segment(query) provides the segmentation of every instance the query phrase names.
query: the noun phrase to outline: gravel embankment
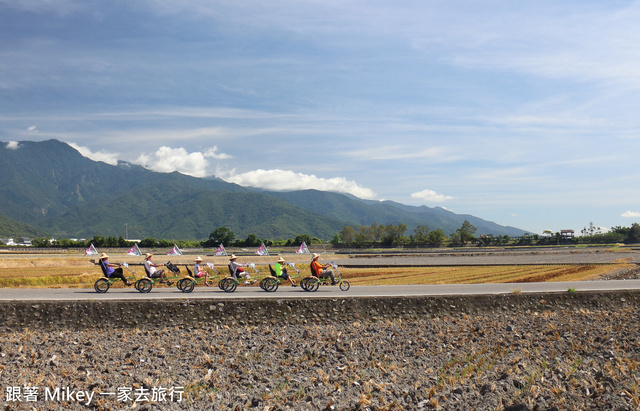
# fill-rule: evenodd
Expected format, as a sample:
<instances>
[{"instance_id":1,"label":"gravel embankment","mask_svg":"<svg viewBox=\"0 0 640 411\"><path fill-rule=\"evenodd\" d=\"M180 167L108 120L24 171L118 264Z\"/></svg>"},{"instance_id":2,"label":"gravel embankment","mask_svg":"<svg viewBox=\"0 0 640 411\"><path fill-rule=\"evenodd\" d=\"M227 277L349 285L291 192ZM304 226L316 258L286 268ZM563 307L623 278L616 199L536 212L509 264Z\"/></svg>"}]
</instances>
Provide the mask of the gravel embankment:
<instances>
[{"instance_id":1,"label":"gravel embankment","mask_svg":"<svg viewBox=\"0 0 640 411\"><path fill-rule=\"evenodd\" d=\"M305 302L311 307L316 306L321 310L314 314L283 310L281 315L258 320L253 313L238 311L204 323L176 326L154 325L152 320L138 326L112 327L107 323L117 324L120 310L111 317L94 318L95 326L74 330L25 329L0 332L0 376L6 409L124 409L166 409L352 410L357 409L396 410L467 409L490 410L631 410L640 407L640 342L639 325L640 293L623 293L596 295L578 293L541 296L509 295L496 302L483 296L463 307L467 297L434 299L397 312L363 301L346 308L329 309L337 300ZM58 388L64 392L68 386L73 393L83 390L95 393L89 406L76 400L51 398ZM25 393L36 386L38 403L27 402Z\"/></svg>"}]
</instances>

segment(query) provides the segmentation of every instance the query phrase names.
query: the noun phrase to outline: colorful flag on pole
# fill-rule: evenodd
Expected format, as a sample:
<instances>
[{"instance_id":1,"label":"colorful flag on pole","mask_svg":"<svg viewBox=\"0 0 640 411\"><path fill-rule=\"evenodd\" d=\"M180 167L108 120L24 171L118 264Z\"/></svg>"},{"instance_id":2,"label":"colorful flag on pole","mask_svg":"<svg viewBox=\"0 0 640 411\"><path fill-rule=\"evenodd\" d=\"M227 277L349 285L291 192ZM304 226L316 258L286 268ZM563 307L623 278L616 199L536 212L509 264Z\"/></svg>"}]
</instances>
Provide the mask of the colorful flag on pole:
<instances>
[{"instance_id":1,"label":"colorful flag on pole","mask_svg":"<svg viewBox=\"0 0 640 411\"><path fill-rule=\"evenodd\" d=\"M137 245L138 244L134 244L127 253L129 255L137 256L141 256L142 254L140 250Z\"/></svg>"},{"instance_id":2,"label":"colorful flag on pole","mask_svg":"<svg viewBox=\"0 0 640 411\"><path fill-rule=\"evenodd\" d=\"M310 253L310 252L305 242L302 242L301 246L300 247L296 252L297 253Z\"/></svg>"},{"instance_id":3,"label":"colorful flag on pole","mask_svg":"<svg viewBox=\"0 0 640 411\"><path fill-rule=\"evenodd\" d=\"M267 249L264 244L263 242L261 245L255 253L262 256L268 256L269 254Z\"/></svg>"},{"instance_id":4,"label":"colorful flag on pole","mask_svg":"<svg viewBox=\"0 0 640 411\"><path fill-rule=\"evenodd\" d=\"M180 249L179 249L177 245L173 245L175 246L166 254L169 255L178 255L182 256L183 254Z\"/></svg>"},{"instance_id":5,"label":"colorful flag on pole","mask_svg":"<svg viewBox=\"0 0 640 411\"><path fill-rule=\"evenodd\" d=\"M222 243L220 245L217 250L215 254L215 256L227 256L227 253L225 248Z\"/></svg>"},{"instance_id":6,"label":"colorful flag on pole","mask_svg":"<svg viewBox=\"0 0 640 411\"><path fill-rule=\"evenodd\" d=\"M85 252L85 256L88 255L97 255L99 254L97 250L91 242L89 249L88 247Z\"/></svg>"}]
</instances>

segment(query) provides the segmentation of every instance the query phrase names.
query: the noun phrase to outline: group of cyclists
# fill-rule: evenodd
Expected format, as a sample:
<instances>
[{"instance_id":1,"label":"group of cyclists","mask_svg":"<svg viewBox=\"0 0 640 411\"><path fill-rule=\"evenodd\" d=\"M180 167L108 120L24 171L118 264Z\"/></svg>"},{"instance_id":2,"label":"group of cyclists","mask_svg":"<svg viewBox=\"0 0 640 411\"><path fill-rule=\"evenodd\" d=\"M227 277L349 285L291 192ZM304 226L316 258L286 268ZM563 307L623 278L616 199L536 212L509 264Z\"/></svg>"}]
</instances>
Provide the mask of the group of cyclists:
<instances>
[{"instance_id":1,"label":"group of cyclists","mask_svg":"<svg viewBox=\"0 0 640 411\"><path fill-rule=\"evenodd\" d=\"M126 286L130 286L134 283L128 281L124 274L121 264L108 262L109 256L105 253L101 253L99 264L106 276L110 278L120 278ZM315 252L312 256L311 269L312 275L318 278L330 278L332 286L337 284L336 275L332 268L331 264L323 264L318 261L320 256ZM244 268L251 264L245 263L239 263L236 256L232 254L228 265L230 276L237 281L242 277L245 285L250 285L254 283L249 274ZM164 264L156 264L152 262L153 253L146 253L144 266L146 274L150 278L159 278L161 283L172 285L172 282L166 280L166 273L164 269ZM273 271L274 275L283 281L289 280L293 288L298 286L288 273L284 258L281 255L274 265ZM193 275L199 278L204 277L205 284L209 285L208 277L210 276L208 268L213 266L205 263L199 255L195 260Z\"/></svg>"}]
</instances>

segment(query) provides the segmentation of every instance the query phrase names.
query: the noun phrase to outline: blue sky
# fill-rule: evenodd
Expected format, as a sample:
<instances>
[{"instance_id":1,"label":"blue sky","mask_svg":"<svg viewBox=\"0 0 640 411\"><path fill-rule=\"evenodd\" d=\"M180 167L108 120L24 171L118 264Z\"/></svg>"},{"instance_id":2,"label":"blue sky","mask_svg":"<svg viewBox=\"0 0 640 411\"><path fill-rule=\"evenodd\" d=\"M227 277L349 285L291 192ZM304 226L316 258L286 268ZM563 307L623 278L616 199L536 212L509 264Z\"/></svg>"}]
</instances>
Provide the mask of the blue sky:
<instances>
[{"instance_id":1,"label":"blue sky","mask_svg":"<svg viewBox=\"0 0 640 411\"><path fill-rule=\"evenodd\" d=\"M442 207L536 233L597 226L628 226L640 220L639 162L640 144L640 25L640 1L421 1L279 0L266 1L166 0L0 0L0 141L13 145L22 140L40 141L54 138L70 143L88 157L107 162L130 161L160 172L178 171L195 176L213 175L242 185L281 190L313 188L348 192L363 198Z\"/></svg>"}]
</instances>

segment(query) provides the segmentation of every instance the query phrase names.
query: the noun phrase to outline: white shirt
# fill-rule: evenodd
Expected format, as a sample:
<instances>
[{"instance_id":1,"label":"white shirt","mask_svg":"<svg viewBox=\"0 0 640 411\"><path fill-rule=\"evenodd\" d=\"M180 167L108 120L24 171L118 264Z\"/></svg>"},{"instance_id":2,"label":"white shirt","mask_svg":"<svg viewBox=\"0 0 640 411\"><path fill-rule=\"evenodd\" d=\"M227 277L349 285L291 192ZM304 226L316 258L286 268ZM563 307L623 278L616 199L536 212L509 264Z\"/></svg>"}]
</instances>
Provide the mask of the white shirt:
<instances>
[{"instance_id":1,"label":"white shirt","mask_svg":"<svg viewBox=\"0 0 640 411\"><path fill-rule=\"evenodd\" d=\"M145 266L146 270L149 275L150 276L156 272L157 270L155 266L153 264L150 259L147 259L145 262Z\"/></svg>"}]
</instances>

